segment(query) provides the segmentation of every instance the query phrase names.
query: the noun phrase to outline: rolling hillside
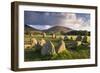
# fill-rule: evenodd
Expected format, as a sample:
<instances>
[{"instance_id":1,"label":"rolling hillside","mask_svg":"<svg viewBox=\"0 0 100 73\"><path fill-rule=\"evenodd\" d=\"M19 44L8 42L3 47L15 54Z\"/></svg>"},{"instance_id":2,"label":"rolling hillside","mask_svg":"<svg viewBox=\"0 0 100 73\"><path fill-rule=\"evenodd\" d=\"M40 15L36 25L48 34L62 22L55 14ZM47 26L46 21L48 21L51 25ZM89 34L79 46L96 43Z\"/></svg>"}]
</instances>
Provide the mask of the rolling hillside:
<instances>
[{"instance_id":1,"label":"rolling hillside","mask_svg":"<svg viewBox=\"0 0 100 73\"><path fill-rule=\"evenodd\" d=\"M70 31L72 31L72 29L66 27L60 26L55 26L50 28L46 30L39 30L35 28L31 27L27 25L25 25L24 29L25 31L34 32L44 32L49 33L47 32L52 33L62 32L66 33Z\"/></svg>"}]
</instances>

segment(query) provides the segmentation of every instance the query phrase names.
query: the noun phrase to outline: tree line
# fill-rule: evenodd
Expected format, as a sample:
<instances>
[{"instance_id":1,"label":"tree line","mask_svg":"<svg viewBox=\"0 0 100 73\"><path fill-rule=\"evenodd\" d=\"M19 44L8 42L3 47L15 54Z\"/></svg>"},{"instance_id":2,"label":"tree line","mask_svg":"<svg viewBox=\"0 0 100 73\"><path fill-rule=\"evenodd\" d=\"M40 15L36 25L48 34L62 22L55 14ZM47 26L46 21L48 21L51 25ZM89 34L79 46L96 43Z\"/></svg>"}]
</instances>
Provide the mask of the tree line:
<instances>
[{"instance_id":1,"label":"tree line","mask_svg":"<svg viewBox=\"0 0 100 73\"><path fill-rule=\"evenodd\" d=\"M81 31L74 30L66 33L62 32L60 33L63 35L78 35L85 36L83 35L90 36L90 32L89 31L85 31L79 30Z\"/></svg>"}]
</instances>

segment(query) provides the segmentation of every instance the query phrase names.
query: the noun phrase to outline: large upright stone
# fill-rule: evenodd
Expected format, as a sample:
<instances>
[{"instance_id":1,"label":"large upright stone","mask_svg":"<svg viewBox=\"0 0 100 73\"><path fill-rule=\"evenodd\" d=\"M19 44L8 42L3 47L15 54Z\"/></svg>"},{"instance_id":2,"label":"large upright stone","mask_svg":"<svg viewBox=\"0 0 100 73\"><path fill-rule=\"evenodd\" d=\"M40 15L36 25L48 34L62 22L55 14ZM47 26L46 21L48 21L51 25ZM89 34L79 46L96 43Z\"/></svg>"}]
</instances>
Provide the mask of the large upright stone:
<instances>
[{"instance_id":1,"label":"large upright stone","mask_svg":"<svg viewBox=\"0 0 100 73\"><path fill-rule=\"evenodd\" d=\"M51 55L56 54L54 45L53 44L51 41L47 41L47 42L43 47L41 50L41 54L44 55Z\"/></svg>"},{"instance_id":2,"label":"large upright stone","mask_svg":"<svg viewBox=\"0 0 100 73\"><path fill-rule=\"evenodd\" d=\"M57 53L61 53L65 51L66 51L66 49L65 44L63 40L62 39L59 43L57 48L56 49Z\"/></svg>"},{"instance_id":3,"label":"large upright stone","mask_svg":"<svg viewBox=\"0 0 100 73\"><path fill-rule=\"evenodd\" d=\"M82 40L83 43L87 43L87 36L84 36Z\"/></svg>"},{"instance_id":4,"label":"large upright stone","mask_svg":"<svg viewBox=\"0 0 100 73\"><path fill-rule=\"evenodd\" d=\"M46 36L46 33L44 31L42 34L43 38L47 37Z\"/></svg>"},{"instance_id":5,"label":"large upright stone","mask_svg":"<svg viewBox=\"0 0 100 73\"><path fill-rule=\"evenodd\" d=\"M31 38L31 45L33 46L37 45L37 40L35 38Z\"/></svg>"},{"instance_id":6,"label":"large upright stone","mask_svg":"<svg viewBox=\"0 0 100 73\"><path fill-rule=\"evenodd\" d=\"M39 42L39 45L42 46L47 42L42 38Z\"/></svg>"},{"instance_id":7,"label":"large upright stone","mask_svg":"<svg viewBox=\"0 0 100 73\"><path fill-rule=\"evenodd\" d=\"M66 47L70 49L75 50L76 49L78 44L77 41L76 41L70 40L72 41L68 41L66 44Z\"/></svg>"},{"instance_id":8,"label":"large upright stone","mask_svg":"<svg viewBox=\"0 0 100 73\"><path fill-rule=\"evenodd\" d=\"M64 41L68 41L69 39L67 35L64 36Z\"/></svg>"},{"instance_id":9,"label":"large upright stone","mask_svg":"<svg viewBox=\"0 0 100 73\"><path fill-rule=\"evenodd\" d=\"M76 41L81 41L82 40L82 36L80 35L79 34L76 38Z\"/></svg>"},{"instance_id":10,"label":"large upright stone","mask_svg":"<svg viewBox=\"0 0 100 73\"><path fill-rule=\"evenodd\" d=\"M54 39L56 38L56 34L53 33L52 36L53 40Z\"/></svg>"},{"instance_id":11,"label":"large upright stone","mask_svg":"<svg viewBox=\"0 0 100 73\"><path fill-rule=\"evenodd\" d=\"M33 33L31 33L31 37L34 37Z\"/></svg>"}]
</instances>

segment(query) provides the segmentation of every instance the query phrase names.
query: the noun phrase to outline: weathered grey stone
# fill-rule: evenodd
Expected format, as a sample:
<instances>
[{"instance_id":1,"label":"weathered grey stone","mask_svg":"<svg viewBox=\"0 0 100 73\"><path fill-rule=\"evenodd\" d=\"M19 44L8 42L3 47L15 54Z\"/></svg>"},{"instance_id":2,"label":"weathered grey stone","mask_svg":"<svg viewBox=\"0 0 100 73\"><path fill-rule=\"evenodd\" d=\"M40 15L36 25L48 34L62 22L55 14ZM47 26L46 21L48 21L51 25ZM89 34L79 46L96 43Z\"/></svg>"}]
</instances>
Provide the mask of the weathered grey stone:
<instances>
[{"instance_id":1,"label":"weathered grey stone","mask_svg":"<svg viewBox=\"0 0 100 73\"><path fill-rule=\"evenodd\" d=\"M80 35L79 34L76 38L76 41L81 41L82 40L82 36Z\"/></svg>"},{"instance_id":2,"label":"weathered grey stone","mask_svg":"<svg viewBox=\"0 0 100 73\"><path fill-rule=\"evenodd\" d=\"M51 55L56 54L54 45L53 44L51 41L47 41L46 45L45 43L42 49L41 50L41 54L44 55Z\"/></svg>"},{"instance_id":3,"label":"weathered grey stone","mask_svg":"<svg viewBox=\"0 0 100 73\"><path fill-rule=\"evenodd\" d=\"M66 34L64 37L64 41L70 40L69 39L67 35Z\"/></svg>"},{"instance_id":4,"label":"weathered grey stone","mask_svg":"<svg viewBox=\"0 0 100 73\"><path fill-rule=\"evenodd\" d=\"M78 44L77 41L68 41L66 44L66 46L67 48L75 50Z\"/></svg>"}]
</instances>

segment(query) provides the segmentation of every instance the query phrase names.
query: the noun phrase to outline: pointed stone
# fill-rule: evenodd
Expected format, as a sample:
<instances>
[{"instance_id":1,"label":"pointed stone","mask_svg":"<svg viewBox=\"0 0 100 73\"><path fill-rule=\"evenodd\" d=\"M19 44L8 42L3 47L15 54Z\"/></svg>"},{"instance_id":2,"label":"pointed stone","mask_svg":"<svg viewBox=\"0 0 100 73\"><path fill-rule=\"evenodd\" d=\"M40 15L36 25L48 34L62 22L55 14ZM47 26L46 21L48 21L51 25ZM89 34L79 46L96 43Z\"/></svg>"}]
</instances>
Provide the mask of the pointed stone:
<instances>
[{"instance_id":1,"label":"pointed stone","mask_svg":"<svg viewBox=\"0 0 100 73\"><path fill-rule=\"evenodd\" d=\"M47 42L42 38L39 42L39 45L42 46Z\"/></svg>"},{"instance_id":2,"label":"pointed stone","mask_svg":"<svg viewBox=\"0 0 100 73\"><path fill-rule=\"evenodd\" d=\"M32 38L31 41L32 46L35 46L37 44L37 40L34 38Z\"/></svg>"},{"instance_id":3,"label":"pointed stone","mask_svg":"<svg viewBox=\"0 0 100 73\"><path fill-rule=\"evenodd\" d=\"M66 51L65 42L62 40L61 40L58 45L57 50L56 48L57 53L61 53L65 51Z\"/></svg>"},{"instance_id":4,"label":"pointed stone","mask_svg":"<svg viewBox=\"0 0 100 73\"><path fill-rule=\"evenodd\" d=\"M53 44L51 41L47 41L47 42L43 47L41 50L41 54L44 55L51 55L56 54L54 45Z\"/></svg>"},{"instance_id":5,"label":"pointed stone","mask_svg":"<svg viewBox=\"0 0 100 73\"><path fill-rule=\"evenodd\" d=\"M42 34L44 39L46 37L46 33L44 32Z\"/></svg>"}]
</instances>

